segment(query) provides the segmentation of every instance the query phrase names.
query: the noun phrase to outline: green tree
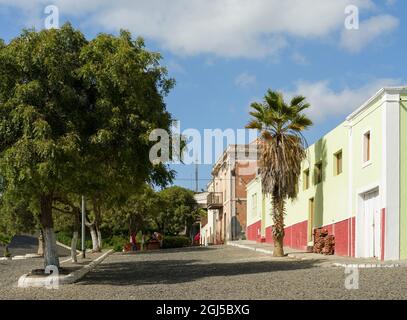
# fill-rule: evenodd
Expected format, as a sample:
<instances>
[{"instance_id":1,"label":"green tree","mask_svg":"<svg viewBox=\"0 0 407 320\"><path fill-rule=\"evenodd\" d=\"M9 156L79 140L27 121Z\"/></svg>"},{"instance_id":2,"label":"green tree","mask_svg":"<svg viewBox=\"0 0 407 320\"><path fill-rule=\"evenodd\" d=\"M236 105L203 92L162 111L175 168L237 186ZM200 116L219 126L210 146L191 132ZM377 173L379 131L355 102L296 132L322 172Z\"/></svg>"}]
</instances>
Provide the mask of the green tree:
<instances>
[{"instance_id":1,"label":"green tree","mask_svg":"<svg viewBox=\"0 0 407 320\"><path fill-rule=\"evenodd\" d=\"M284 234L284 228L285 202L287 198L291 199L296 198L298 181L301 171L301 162L306 158L306 142L301 132L312 125L312 121L303 112L311 106L305 102L306 98L301 96L294 97L288 105L281 94L272 90L268 90L263 103L252 103L250 107L254 110L249 113L253 118L247 126L247 128L260 130L260 145L261 149L260 170L262 185L262 189L265 194L271 195L272 205L274 256L284 256L283 244Z\"/></svg>"},{"instance_id":2,"label":"green tree","mask_svg":"<svg viewBox=\"0 0 407 320\"><path fill-rule=\"evenodd\" d=\"M172 119L165 106L164 97L174 85L173 80L167 78L166 70L159 63L161 55L145 50L142 39L132 40L130 33L123 31L118 37L102 34L88 42L82 33L65 24L60 30L25 31L8 44L0 43L0 170L4 182L3 193L10 199L31 199L38 209L38 216L43 233L45 246L44 265L59 265L52 212L56 202L64 204L69 197L84 194L90 198L97 197L101 202L109 191L150 182L163 185L172 179L174 173L164 164L155 165L149 161L149 151L152 145L148 138L150 131L156 128L169 129Z\"/></svg>"},{"instance_id":3,"label":"green tree","mask_svg":"<svg viewBox=\"0 0 407 320\"><path fill-rule=\"evenodd\" d=\"M140 231L143 233L153 229L153 217L158 210L160 205L158 197L155 191L147 184L144 185L130 194L122 196L122 200L116 199L113 202L114 205L107 211L103 222L108 226L114 226L120 230L128 230L129 235L138 233Z\"/></svg>"},{"instance_id":4,"label":"green tree","mask_svg":"<svg viewBox=\"0 0 407 320\"><path fill-rule=\"evenodd\" d=\"M158 192L160 208L156 213L154 220L159 231L167 235L178 235L181 231L185 230L187 235L189 235L189 231L193 223L195 223L200 214L197 203L194 197L194 192L179 186L173 186Z\"/></svg>"}]
</instances>

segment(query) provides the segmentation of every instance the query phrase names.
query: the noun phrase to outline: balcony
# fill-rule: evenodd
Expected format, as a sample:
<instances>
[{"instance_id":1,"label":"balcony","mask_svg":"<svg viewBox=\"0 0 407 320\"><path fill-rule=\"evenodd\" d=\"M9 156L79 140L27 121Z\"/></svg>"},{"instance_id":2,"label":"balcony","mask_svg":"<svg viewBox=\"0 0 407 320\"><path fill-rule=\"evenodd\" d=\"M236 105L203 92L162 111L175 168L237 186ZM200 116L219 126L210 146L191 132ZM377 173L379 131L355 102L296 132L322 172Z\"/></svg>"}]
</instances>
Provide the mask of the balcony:
<instances>
[{"instance_id":1,"label":"balcony","mask_svg":"<svg viewBox=\"0 0 407 320\"><path fill-rule=\"evenodd\" d=\"M212 192L208 194L207 199L207 203L208 209L218 209L223 207L223 196L221 192Z\"/></svg>"}]
</instances>

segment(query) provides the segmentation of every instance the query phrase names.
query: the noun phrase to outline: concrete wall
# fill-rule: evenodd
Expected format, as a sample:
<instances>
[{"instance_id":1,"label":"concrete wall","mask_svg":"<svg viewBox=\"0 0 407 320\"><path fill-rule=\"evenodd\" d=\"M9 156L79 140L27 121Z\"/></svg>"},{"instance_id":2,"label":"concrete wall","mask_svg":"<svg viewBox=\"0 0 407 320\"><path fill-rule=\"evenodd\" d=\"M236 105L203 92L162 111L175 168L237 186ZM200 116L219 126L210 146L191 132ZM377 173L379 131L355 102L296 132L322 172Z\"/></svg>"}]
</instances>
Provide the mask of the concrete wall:
<instances>
[{"instance_id":1,"label":"concrete wall","mask_svg":"<svg viewBox=\"0 0 407 320\"><path fill-rule=\"evenodd\" d=\"M402 164L400 167L400 259L407 259L407 95L401 95L400 114L400 163Z\"/></svg>"}]
</instances>

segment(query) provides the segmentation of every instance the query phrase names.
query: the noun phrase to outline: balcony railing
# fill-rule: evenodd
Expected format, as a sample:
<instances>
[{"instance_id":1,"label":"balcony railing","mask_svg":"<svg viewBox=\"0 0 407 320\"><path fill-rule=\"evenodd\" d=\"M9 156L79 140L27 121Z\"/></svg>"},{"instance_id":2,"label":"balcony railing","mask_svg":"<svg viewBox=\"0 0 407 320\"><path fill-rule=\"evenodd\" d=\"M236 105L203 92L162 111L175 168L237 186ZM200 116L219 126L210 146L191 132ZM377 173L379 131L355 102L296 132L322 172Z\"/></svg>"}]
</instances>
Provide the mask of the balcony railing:
<instances>
[{"instance_id":1,"label":"balcony railing","mask_svg":"<svg viewBox=\"0 0 407 320\"><path fill-rule=\"evenodd\" d=\"M223 206L223 194L220 192L210 192L207 198L207 203L208 209L215 209L222 208Z\"/></svg>"}]
</instances>

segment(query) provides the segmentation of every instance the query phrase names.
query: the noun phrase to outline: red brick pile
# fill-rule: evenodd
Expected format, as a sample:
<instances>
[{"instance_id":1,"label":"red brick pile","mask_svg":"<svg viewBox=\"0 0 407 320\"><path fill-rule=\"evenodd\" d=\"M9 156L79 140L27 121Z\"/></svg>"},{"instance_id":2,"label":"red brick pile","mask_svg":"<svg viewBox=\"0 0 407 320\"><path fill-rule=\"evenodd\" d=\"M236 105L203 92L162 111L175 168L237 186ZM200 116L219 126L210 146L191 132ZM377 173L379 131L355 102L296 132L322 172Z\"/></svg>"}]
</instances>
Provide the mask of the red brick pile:
<instances>
[{"instance_id":1,"label":"red brick pile","mask_svg":"<svg viewBox=\"0 0 407 320\"><path fill-rule=\"evenodd\" d=\"M315 253L327 255L333 255L335 251L335 238L333 235L329 235L328 230L324 228L319 228L321 229L315 229L314 232L314 243L313 252Z\"/></svg>"}]
</instances>

